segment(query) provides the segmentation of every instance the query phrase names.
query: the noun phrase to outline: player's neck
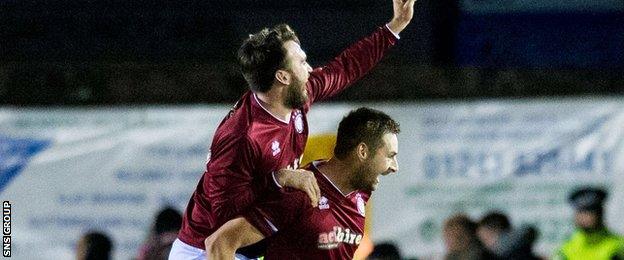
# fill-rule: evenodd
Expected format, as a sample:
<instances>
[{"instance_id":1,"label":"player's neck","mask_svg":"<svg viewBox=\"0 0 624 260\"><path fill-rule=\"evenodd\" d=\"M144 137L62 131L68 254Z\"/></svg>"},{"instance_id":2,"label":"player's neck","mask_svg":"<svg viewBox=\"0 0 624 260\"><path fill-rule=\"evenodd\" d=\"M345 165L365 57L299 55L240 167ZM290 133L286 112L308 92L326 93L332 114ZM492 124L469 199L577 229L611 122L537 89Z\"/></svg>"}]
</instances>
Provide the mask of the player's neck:
<instances>
[{"instance_id":1,"label":"player's neck","mask_svg":"<svg viewBox=\"0 0 624 260\"><path fill-rule=\"evenodd\" d=\"M288 121L290 114L292 110L291 108L285 106L280 92L274 90L277 88L273 88L265 93L259 92L255 93L261 106L265 108L269 113L278 118Z\"/></svg>"},{"instance_id":2,"label":"player's neck","mask_svg":"<svg viewBox=\"0 0 624 260\"><path fill-rule=\"evenodd\" d=\"M335 186L344 194L348 194L354 190L355 190L351 185L349 179L353 171L352 167L347 163L343 161L339 160L335 158L332 158L324 164L323 164L318 167L320 172L326 175Z\"/></svg>"}]
</instances>

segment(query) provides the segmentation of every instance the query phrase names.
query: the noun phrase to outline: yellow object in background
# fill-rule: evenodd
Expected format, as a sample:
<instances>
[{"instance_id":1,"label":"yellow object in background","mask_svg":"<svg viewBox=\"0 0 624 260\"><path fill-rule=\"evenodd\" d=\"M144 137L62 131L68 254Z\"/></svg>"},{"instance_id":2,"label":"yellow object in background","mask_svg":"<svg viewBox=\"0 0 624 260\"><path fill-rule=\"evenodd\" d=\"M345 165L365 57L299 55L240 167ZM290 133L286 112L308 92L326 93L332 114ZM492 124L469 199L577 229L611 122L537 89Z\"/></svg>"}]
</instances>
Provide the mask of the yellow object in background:
<instances>
[{"instance_id":1,"label":"yellow object in background","mask_svg":"<svg viewBox=\"0 0 624 260\"><path fill-rule=\"evenodd\" d=\"M328 159L333 156L333 152L336 142L336 135L332 134L321 134L319 135L314 135L309 137L304 152L301 164L302 166L306 165L314 160L323 159ZM370 226L372 222L372 203L369 201L366 206L366 219L364 232L364 236L358 248L355 253L354 258L357 260L364 259L373 251L373 244L370 238Z\"/></svg>"},{"instance_id":2,"label":"yellow object in background","mask_svg":"<svg viewBox=\"0 0 624 260\"><path fill-rule=\"evenodd\" d=\"M309 137L303 155L302 161L300 165L306 165L314 160L323 159L328 159L333 156L333 152L336 142L336 134L321 134L319 135L313 135Z\"/></svg>"}]
</instances>

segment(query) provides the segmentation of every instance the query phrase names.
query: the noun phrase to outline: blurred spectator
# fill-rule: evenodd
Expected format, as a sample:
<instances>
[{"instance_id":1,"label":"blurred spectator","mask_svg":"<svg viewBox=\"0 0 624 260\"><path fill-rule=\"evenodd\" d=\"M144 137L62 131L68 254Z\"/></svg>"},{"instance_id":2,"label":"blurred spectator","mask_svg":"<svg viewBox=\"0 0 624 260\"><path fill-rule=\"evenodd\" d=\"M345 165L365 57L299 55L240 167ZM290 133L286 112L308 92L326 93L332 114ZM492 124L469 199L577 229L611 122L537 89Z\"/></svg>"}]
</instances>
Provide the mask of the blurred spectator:
<instances>
[{"instance_id":1,"label":"blurred spectator","mask_svg":"<svg viewBox=\"0 0 624 260\"><path fill-rule=\"evenodd\" d=\"M478 222L477 233L480 240L487 249L493 252L496 244L501 234L508 232L511 228L510 222L507 216L500 212L489 212Z\"/></svg>"},{"instance_id":2,"label":"blurred spectator","mask_svg":"<svg viewBox=\"0 0 624 260\"><path fill-rule=\"evenodd\" d=\"M480 240L488 251L493 255L501 259L516 260L522 259L531 260L539 258L533 254L532 248L537 236L537 231L534 227L524 226L516 229L512 228L509 218L504 213L494 211L486 214L478 223L477 234Z\"/></svg>"},{"instance_id":3,"label":"blurred spectator","mask_svg":"<svg viewBox=\"0 0 624 260\"><path fill-rule=\"evenodd\" d=\"M485 249L477 237L476 232L477 224L465 215L459 214L451 217L445 221L443 229L443 236L447 251L447 253L444 259L449 260L468 260L495 259Z\"/></svg>"},{"instance_id":4,"label":"blurred spectator","mask_svg":"<svg viewBox=\"0 0 624 260\"><path fill-rule=\"evenodd\" d=\"M168 207L161 210L157 215L149 235L145 242L140 248L136 260L155 260L168 259L169 252L173 243L175 240L181 226L182 216L175 208Z\"/></svg>"},{"instance_id":5,"label":"blurred spectator","mask_svg":"<svg viewBox=\"0 0 624 260\"><path fill-rule=\"evenodd\" d=\"M111 240L106 234L98 232L91 231L83 235L79 240L77 244L76 255L76 260L107 260L111 259L111 254L113 247Z\"/></svg>"},{"instance_id":6,"label":"blurred spectator","mask_svg":"<svg viewBox=\"0 0 624 260\"><path fill-rule=\"evenodd\" d=\"M624 259L624 238L609 231L604 222L604 203L608 194L603 188L586 187L575 191L569 196L568 200L575 210L575 220L576 230L572 235L557 251L554 259L578 260L585 259L599 260L618 259Z\"/></svg>"},{"instance_id":7,"label":"blurred spectator","mask_svg":"<svg viewBox=\"0 0 624 260\"><path fill-rule=\"evenodd\" d=\"M367 259L370 260L398 260L402 259L400 252L398 248L394 243L390 242L383 242L385 243L380 243L375 245L372 253L371 253Z\"/></svg>"},{"instance_id":8,"label":"blurred spectator","mask_svg":"<svg viewBox=\"0 0 624 260\"><path fill-rule=\"evenodd\" d=\"M540 258L535 255L532 248L535 241L537 240L538 232L533 226L521 226L521 227L512 229L501 234L498 239L492 252L497 257L508 260L535 260Z\"/></svg>"}]
</instances>

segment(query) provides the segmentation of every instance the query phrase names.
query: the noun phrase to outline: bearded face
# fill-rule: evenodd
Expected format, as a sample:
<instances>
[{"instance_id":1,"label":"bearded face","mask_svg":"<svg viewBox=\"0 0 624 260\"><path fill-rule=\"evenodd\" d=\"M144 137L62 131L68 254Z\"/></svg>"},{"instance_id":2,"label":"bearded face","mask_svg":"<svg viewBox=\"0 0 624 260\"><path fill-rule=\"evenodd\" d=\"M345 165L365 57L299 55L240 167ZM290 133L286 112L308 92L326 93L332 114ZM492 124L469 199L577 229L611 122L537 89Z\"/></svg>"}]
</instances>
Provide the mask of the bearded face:
<instances>
[{"instance_id":1,"label":"bearded face","mask_svg":"<svg viewBox=\"0 0 624 260\"><path fill-rule=\"evenodd\" d=\"M285 106L293 109L302 107L306 103L308 98L306 88L305 86L312 71L311 67L307 62L307 56L298 43L294 41L288 41L283 44L288 54L285 56L287 66L285 68L291 76L291 82L285 90L283 103Z\"/></svg>"},{"instance_id":2,"label":"bearded face","mask_svg":"<svg viewBox=\"0 0 624 260\"><path fill-rule=\"evenodd\" d=\"M285 106L293 109L302 107L306 103L308 98L307 93L305 86L305 82L301 80L296 77L293 77L292 83L287 86L286 93L284 101Z\"/></svg>"},{"instance_id":3,"label":"bearded face","mask_svg":"<svg viewBox=\"0 0 624 260\"><path fill-rule=\"evenodd\" d=\"M398 171L398 163L396 159L396 156L398 152L398 142L396 134L386 133L382 138L381 146L370 152L370 156L365 159L352 175L350 182L353 188L368 191L374 191L379 183L380 181L380 176L384 176Z\"/></svg>"},{"instance_id":4,"label":"bearded face","mask_svg":"<svg viewBox=\"0 0 624 260\"><path fill-rule=\"evenodd\" d=\"M364 161L362 165L357 168L355 173L351 175L352 177L350 181L352 187L358 190L370 191L374 191L376 187L380 173L375 173L374 170L373 159L369 158Z\"/></svg>"}]
</instances>

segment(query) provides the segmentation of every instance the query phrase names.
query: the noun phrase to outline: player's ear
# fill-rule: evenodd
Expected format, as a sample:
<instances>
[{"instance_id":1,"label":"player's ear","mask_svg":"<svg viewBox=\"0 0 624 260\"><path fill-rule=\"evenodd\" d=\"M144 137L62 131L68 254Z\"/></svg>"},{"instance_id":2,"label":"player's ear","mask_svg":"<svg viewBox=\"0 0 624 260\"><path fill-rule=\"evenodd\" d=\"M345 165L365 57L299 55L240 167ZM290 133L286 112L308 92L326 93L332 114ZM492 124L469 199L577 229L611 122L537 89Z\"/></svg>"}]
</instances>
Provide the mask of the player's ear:
<instances>
[{"instance_id":1,"label":"player's ear","mask_svg":"<svg viewBox=\"0 0 624 260\"><path fill-rule=\"evenodd\" d=\"M289 85L291 82L291 76L292 76L288 71L280 69L281 70L277 70L275 74L275 80L280 83L284 85Z\"/></svg>"},{"instance_id":2,"label":"player's ear","mask_svg":"<svg viewBox=\"0 0 624 260\"><path fill-rule=\"evenodd\" d=\"M369 155L368 147L364 142L360 142L357 146L356 148L356 152L358 159L360 159L362 161L367 159Z\"/></svg>"}]
</instances>

